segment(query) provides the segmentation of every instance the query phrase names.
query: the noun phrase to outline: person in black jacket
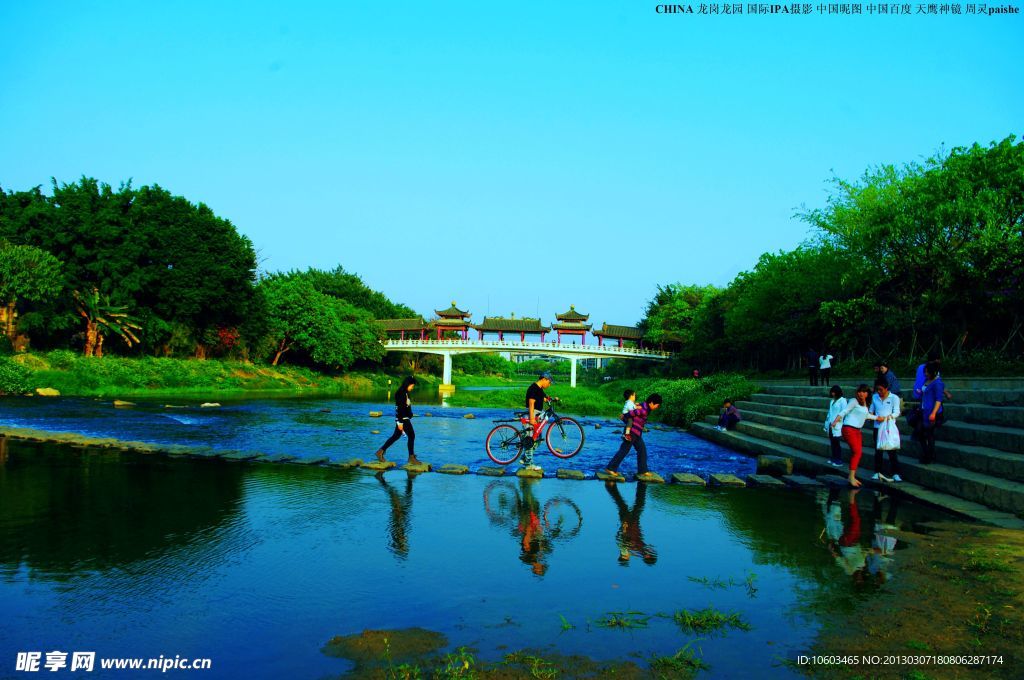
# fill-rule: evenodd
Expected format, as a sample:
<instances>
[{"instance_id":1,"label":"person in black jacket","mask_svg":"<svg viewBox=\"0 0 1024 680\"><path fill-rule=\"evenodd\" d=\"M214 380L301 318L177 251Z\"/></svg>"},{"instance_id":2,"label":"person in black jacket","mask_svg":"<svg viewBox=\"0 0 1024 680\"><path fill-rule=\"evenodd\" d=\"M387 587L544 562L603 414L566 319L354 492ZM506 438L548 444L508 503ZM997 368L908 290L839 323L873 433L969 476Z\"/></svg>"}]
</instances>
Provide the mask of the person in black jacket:
<instances>
[{"instance_id":1,"label":"person in black jacket","mask_svg":"<svg viewBox=\"0 0 1024 680\"><path fill-rule=\"evenodd\" d=\"M395 395L396 413L396 424L394 432L376 453L377 461L383 461L386 450L399 439L404 432L407 438L408 458L408 464L416 464L420 463L414 452L415 434L411 420L413 416L410 394L417 383L416 379L410 376L404 379Z\"/></svg>"}]
</instances>

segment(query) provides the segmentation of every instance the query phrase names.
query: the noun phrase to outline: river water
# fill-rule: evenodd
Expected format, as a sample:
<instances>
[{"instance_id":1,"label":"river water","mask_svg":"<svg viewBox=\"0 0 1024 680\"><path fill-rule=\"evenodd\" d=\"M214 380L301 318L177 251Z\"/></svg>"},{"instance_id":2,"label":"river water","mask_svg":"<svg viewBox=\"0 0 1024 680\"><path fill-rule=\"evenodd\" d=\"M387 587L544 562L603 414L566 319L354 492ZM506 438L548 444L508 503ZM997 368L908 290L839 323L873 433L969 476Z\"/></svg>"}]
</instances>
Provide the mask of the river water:
<instances>
[{"instance_id":1,"label":"river water","mask_svg":"<svg viewBox=\"0 0 1024 680\"><path fill-rule=\"evenodd\" d=\"M710 667L706 677L793 677L797 673L782 661L808 649L826 617L866 597L884 606L887 585L899 576L901 543L884 535L888 527L912 528L922 519L945 518L935 511L870 493L780 491L583 482L391 472L379 477L365 471L291 465L254 464L0 441L0 678L25 676L14 671L17 652L94 651L98 657L212 658L212 669L194 676L216 678L325 678L345 675L353 663L321 652L330 637L374 629L421 627L445 634L449 650L468 645L480 659L497 660L510 651L527 648L606 659L643 659L674 653L692 641ZM115 410L108 401L60 400L0 401L0 423L147 441L345 458L372 451L390 420L366 417L373 403L307 399L239 402L216 409L165 409L162 403ZM474 421L454 409L433 408L434 417L417 417L421 457L433 463L486 464L482 441L494 412L476 408ZM649 432L653 470L748 472L751 462L675 430ZM739 615L749 628L706 633L683 629L670 618L674 612L709 607ZM595 430L589 420L587 446L569 467L594 468L615 446L613 427ZM632 612L647 625L623 629L600 624L612 612ZM125 677L126 672L95 670L91 677ZM159 672L134 671L132 677L157 677Z\"/></svg>"}]
</instances>

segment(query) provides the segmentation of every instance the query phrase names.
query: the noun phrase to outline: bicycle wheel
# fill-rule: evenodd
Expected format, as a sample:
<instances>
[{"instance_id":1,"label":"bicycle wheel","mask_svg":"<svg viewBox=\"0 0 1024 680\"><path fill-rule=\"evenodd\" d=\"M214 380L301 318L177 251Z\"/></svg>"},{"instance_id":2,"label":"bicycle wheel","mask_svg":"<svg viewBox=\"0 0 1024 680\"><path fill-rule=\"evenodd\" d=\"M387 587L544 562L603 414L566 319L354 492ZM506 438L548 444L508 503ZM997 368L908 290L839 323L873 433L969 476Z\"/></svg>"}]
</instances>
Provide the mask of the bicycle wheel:
<instances>
[{"instance_id":1,"label":"bicycle wheel","mask_svg":"<svg viewBox=\"0 0 1024 680\"><path fill-rule=\"evenodd\" d=\"M506 465L515 461L521 453L521 440L520 431L511 425L503 424L493 428L486 438L485 447L487 454L491 460L500 465Z\"/></svg>"},{"instance_id":2,"label":"bicycle wheel","mask_svg":"<svg viewBox=\"0 0 1024 680\"><path fill-rule=\"evenodd\" d=\"M485 512L493 525L514 526L518 518L515 510L519 503L519 492L511 482L495 480L486 487L483 494Z\"/></svg>"},{"instance_id":3,"label":"bicycle wheel","mask_svg":"<svg viewBox=\"0 0 1024 680\"><path fill-rule=\"evenodd\" d=\"M581 450L584 443L585 436L582 426L572 418L566 417L559 417L548 428L545 439L548 448L555 456L564 459L571 458Z\"/></svg>"},{"instance_id":4,"label":"bicycle wheel","mask_svg":"<svg viewBox=\"0 0 1024 680\"><path fill-rule=\"evenodd\" d=\"M564 497L555 497L546 502L543 509L543 519L546 529L553 538L572 538L578 534L582 525L582 514L579 508L571 499Z\"/></svg>"}]
</instances>

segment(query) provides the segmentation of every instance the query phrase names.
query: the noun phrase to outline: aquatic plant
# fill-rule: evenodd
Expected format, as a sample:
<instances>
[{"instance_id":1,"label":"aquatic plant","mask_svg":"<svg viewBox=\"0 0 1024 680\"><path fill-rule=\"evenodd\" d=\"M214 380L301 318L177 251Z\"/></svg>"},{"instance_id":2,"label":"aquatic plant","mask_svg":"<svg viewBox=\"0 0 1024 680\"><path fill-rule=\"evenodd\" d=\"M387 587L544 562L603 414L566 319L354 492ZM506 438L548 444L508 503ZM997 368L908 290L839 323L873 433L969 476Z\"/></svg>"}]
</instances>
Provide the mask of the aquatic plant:
<instances>
[{"instance_id":1,"label":"aquatic plant","mask_svg":"<svg viewBox=\"0 0 1024 680\"><path fill-rule=\"evenodd\" d=\"M434 670L432 677L436 680L471 679L476 677L475 667L476 660L466 647L459 647L456 652L445 654L441 661L442 666Z\"/></svg>"},{"instance_id":2,"label":"aquatic plant","mask_svg":"<svg viewBox=\"0 0 1024 680\"><path fill-rule=\"evenodd\" d=\"M672 656L652 657L650 661L650 669L652 674L660 680L692 678L701 670L709 670L710 666L697 656L691 648L698 640L693 640Z\"/></svg>"},{"instance_id":3,"label":"aquatic plant","mask_svg":"<svg viewBox=\"0 0 1024 680\"><path fill-rule=\"evenodd\" d=\"M554 663L539 656L528 653L524 651L520 651L505 655L502 665L507 666L524 666L530 674L530 676L539 680L550 680L558 677L559 673L558 667Z\"/></svg>"},{"instance_id":4,"label":"aquatic plant","mask_svg":"<svg viewBox=\"0 0 1024 680\"><path fill-rule=\"evenodd\" d=\"M620 628L627 629L647 627L650 616L645 616L642 612L632 611L627 612L609 612L596 621L597 625L608 628Z\"/></svg>"},{"instance_id":5,"label":"aquatic plant","mask_svg":"<svg viewBox=\"0 0 1024 680\"><path fill-rule=\"evenodd\" d=\"M564 632L576 628L575 624L572 624L566 619L564 615L559 615L561 620L561 630Z\"/></svg>"},{"instance_id":6,"label":"aquatic plant","mask_svg":"<svg viewBox=\"0 0 1024 680\"><path fill-rule=\"evenodd\" d=\"M750 630L751 626L742 619L737 612L726 614L709 606L701 610L691 611L684 609L676 612L672 617L676 624L685 630L695 632L714 632L726 627L742 630Z\"/></svg>"}]
</instances>

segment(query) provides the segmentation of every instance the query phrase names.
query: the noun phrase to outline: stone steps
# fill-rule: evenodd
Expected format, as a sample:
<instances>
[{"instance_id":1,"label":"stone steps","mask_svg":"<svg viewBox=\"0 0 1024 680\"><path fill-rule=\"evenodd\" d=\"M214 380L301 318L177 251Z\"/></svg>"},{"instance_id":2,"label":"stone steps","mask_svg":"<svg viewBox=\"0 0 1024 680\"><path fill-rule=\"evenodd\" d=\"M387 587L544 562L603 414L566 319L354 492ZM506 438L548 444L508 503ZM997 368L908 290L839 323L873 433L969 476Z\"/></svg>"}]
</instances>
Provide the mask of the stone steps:
<instances>
[{"instance_id":1,"label":"stone steps","mask_svg":"<svg viewBox=\"0 0 1024 680\"><path fill-rule=\"evenodd\" d=\"M1011 513L995 509L985 504L966 499L956 494L948 493L910 481L895 485L869 481L871 472L862 465L857 476L866 486L883 489L888 493L897 493L970 519L1006 528L1024 529L1024 520ZM797 470L818 475L837 474L837 469L826 464L827 455L810 452L739 431L722 432L707 423L694 423L689 430L696 435L750 455L772 455L792 458ZM936 468L940 466L922 466L915 464L917 468L925 467ZM870 462L871 456L865 456Z\"/></svg>"},{"instance_id":2,"label":"stone steps","mask_svg":"<svg viewBox=\"0 0 1024 680\"><path fill-rule=\"evenodd\" d=\"M992 448L936 441L936 460L940 463L1006 479L1024 482L1024 455L997 450ZM744 422L762 424L817 437L827 442L827 438L822 428L823 422L810 421L804 418L795 418L740 408L743 419L740 424L742 426ZM901 459L908 457L919 458L920 445L909 437L909 433L905 433L902 439ZM866 427L863 431L866 445L873 442L872 428ZM716 417L709 417L705 421L713 425L717 423ZM907 430L905 422L900 422L901 431Z\"/></svg>"},{"instance_id":3,"label":"stone steps","mask_svg":"<svg viewBox=\"0 0 1024 680\"><path fill-rule=\"evenodd\" d=\"M902 478L929 488L1008 512L1024 515L1024 484L1017 482L939 463L923 466L915 459L905 456L901 460ZM824 459L829 456L829 445L825 437L807 434L778 427L749 422L741 422L736 429L740 432L761 439L816 455ZM873 469L874 449L864 446L860 467ZM844 458L849 456L848 447L844 445Z\"/></svg>"},{"instance_id":4,"label":"stone steps","mask_svg":"<svg viewBox=\"0 0 1024 680\"><path fill-rule=\"evenodd\" d=\"M999 389L1024 390L1024 377L958 377L943 378L949 389ZM766 390L778 387L803 387L810 388L805 377L798 379L761 380L761 384ZM866 380L859 376L840 375L833 371L831 383L845 385L863 382L872 382L873 378ZM912 388L914 374L908 376L900 376L900 383L907 386L908 380Z\"/></svg>"},{"instance_id":5,"label":"stone steps","mask_svg":"<svg viewBox=\"0 0 1024 680\"><path fill-rule=\"evenodd\" d=\"M949 421L957 421L1014 428L1024 428L1024 407L1014 406L995 406L983 404L963 404L950 402L944 404L944 413ZM764 395L758 397L756 394L752 401L735 402L740 410L763 406L765 411L795 417L804 417L808 419L823 418L828 409L828 397L814 398L803 405L781 404ZM904 409L908 411L917 403L904 401ZM789 412L779 409L805 409L805 414L795 411Z\"/></svg>"},{"instance_id":6,"label":"stone steps","mask_svg":"<svg viewBox=\"0 0 1024 680\"><path fill-rule=\"evenodd\" d=\"M977 404L1003 406L1024 406L1024 388L1000 387L975 389L969 388L960 388L947 384L947 390L951 393L952 401L965 404ZM766 384L760 394L785 397L827 398L829 387L823 386ZM833 384L841 385L848 398L861 382L856 380L850 381L833 380ZM902 383L903 398L907 400L913 397L912 393L913 383ZM871 385L872 380L864 380L865 384Z\"/></svg>"}]
</instances>

